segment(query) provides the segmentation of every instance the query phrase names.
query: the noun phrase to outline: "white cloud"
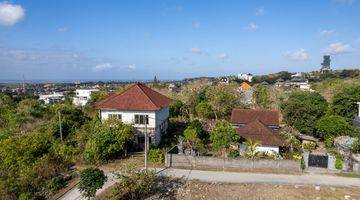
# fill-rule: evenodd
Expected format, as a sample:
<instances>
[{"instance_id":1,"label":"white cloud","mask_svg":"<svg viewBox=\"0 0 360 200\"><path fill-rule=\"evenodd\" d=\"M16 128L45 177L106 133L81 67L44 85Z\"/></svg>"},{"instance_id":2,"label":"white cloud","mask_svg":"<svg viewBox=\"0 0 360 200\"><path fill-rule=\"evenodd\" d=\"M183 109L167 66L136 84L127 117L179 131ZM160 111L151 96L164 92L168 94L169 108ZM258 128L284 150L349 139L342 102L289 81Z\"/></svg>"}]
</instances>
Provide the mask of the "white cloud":
<instances>
[{"instance_id":1,"label":"white cloud","mask_svg":"<svg viewBox=\"0 0 360 200\"><path fill-rule=\"evenodd\" d=\"M129 64L127 67L127 68L132 70L136 69L137 66L134 64Z\"/></svg>"},{"instance_id":2,"label":"white cloud","mask_svg":"<svg viewBox=\"0 0 360 200\"><path fill-rule=\"evenodd\" d=\"M66 32L68 30L67 27L60 27L56 30L59 32Z\"/></svg>"},{"instance_id":3,"label":"white cloud","mask_svg":"<svg viewBox=\"0 0 360 200\"><path fill-rule=\"evenodd\" d=\"M283 56L287 59L295 61L304 61L308 59L308 57L309 57L307 52L303 49L298 49L300 50L292 51L293 52L290 51L283 53Z\"/></svg>"},{"instance_id":4,"label":"white cloud","mask_svg":"<svg viewBox=\"0 0 360 200\"><path fill-rule=\"evenodd\" d=\"M192 27L195 28L199 28L200 26L200 22L196 21L195 20L192 24Z\"/></svg>"},{"instance_id":5,"label":"white cloud","mask_svg":"<svg viewBox=\"0 0 360 200\"><path fill-rule=\"evenodd\" d=\"M244 29L251 30L257 30L258 29L258 25L254 23L250 23L250 24L244 27Z\"/></svg>"},{"instance_id":6,"label":"white cloud","mask_svg":"<svg viewBox=\"0 0 360 200\"><path fill-rule=\"evenodd\" d=\"M92 69L95 71L101 71L113 68L113 65L110 63L103 63L95 65L96 66Z\"/></svg>"},{"instance_id":7,"label":"white cloud","mask_svg":"<svg viewBox=\"0 0 360 200\"><path fill-rule=\"evenodd\" d=\"M255 11L255 15L257 16L261 16L265 14L265 10L264 7L258 7L260 8L256 8Z\"/></svg>"},{"instance_id":8,"label":"white cloud","mask_svg":"<svg viewBox=\"0 0 360 200\"><path fill-rule=\"evenodd\" d=\"M333 43L329 45L325 50L324 48L324 53L332 55L338 55L348 53L351 51L351 48L349 44L344 44L340 42L336 42L338 43Z\"/></svg>"},{"instance_id":9,"label":"white cloud","mask_svg":"<svg viewBox=\"0 0 360 200\"><path fill-rule=\"evenodd\" d=\"M14 25L23 19L25 15L25 11L22 7L21 5L16 5L5 1L0 3L0 25L5 26L12 26Z\"/></svg>"},{"instance_id":10,"label":"white cloud","mask_svg":"<svg viewBox=\"0 0 360 200\"><path fill-rule=\"evenodd\" d=\"M190 49L191 52L197 54L201 54L202 52L203 51L199 48L194 47Z\"/></svg>"},{"instance_id":11,"label":"white cloud","mask_svg":"<svg viewBox=\"0 0 360 200\"><path fill-rule=\"evenodd\" d=\"M225 53L220 53L218 56L217 54L217 58L223 61L227 59L228 57L229 56Z\"/></svg>"},{"instance_id":12,"label":"white cloud","mask_svg":"<svg viewBox=\"0 0 360 200\"><path fill-rule=\"evenodd\" d=\"M330 30L322 30L319 32L320 36L327 37L333 36L335 34L336 30L332 29Z\"/></svg>"}]
</instances>

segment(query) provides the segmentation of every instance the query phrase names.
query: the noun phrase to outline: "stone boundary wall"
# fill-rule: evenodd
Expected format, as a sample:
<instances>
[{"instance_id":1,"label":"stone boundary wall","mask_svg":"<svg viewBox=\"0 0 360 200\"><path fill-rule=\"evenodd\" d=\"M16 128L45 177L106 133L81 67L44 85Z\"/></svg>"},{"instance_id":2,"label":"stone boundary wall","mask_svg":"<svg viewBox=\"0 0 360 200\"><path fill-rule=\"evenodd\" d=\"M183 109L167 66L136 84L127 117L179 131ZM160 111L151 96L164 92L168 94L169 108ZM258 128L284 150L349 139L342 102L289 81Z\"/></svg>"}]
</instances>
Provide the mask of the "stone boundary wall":
<instances>
[{"instance_id":1,"label":"stone boundary wall","mask_svg":"<svg viewBox=\"0 0 360 200\"><path fill-rule=\"evenodd\" d=\"M253 160L242 158L223 158L219 157L199 156L195 156L166 153L165 163L167 167L197 167L201 168L201 167L225 169L233 169L252 170L256 169L269 170L277 170L284 171L299 172L301 171L300 166L300 161L292 160L271 160L267 159Z\"/></svg>"}]
</instances>

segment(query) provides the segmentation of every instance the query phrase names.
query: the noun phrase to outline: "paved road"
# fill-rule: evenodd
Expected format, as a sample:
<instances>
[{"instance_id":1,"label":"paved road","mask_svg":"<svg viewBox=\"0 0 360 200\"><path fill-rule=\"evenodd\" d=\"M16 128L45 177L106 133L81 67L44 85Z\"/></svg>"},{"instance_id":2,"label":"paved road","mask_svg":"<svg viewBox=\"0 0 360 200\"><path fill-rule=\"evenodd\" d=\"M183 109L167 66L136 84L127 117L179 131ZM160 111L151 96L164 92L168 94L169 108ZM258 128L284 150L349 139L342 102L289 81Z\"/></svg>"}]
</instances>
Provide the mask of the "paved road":
<instances>
[{"instance_id":1,"label":"paved road","mask_svg":"<svg viewBox=\"0 0 360 200\"><path fill-rule=\"evenodd\" d=\"M256 183L279 184L308 184L319 185L342 186L356 186L360 187L360 179L356 178L349 178L336 176L311 174L297 175L274 174L258 173L244 173L234 172L212 171L189 170L185 169L180 169L169 168L165 169L156 169L159 175L163 175L168 176L179 178L184 178L188 180L199 180L205 182L240 183ZM59 199L64 200L77 200L84 199L81 194L77 187L75 187ZM112 173L107 173L108 179L103 188L97 191L97 195L106 189L116 183L116 176Z\"/></svg>"},{"instance_id":2,"label":"paved road","mask_svg":"<svg viewBox=\"0 0 360 200\"><path fill-rule=\"evenodd\" d=\"M168 168L160 172L160 174L173 177L190 179L191 180L199 180L205 182L211 182L234 183L256 183L279 184L309 184L320 185L343 186L360 186L360 178L349 178L337 176L308 174L300 175L271 174L259 173L242 173L234 172L212 171L188 170L184 169L180 169Z\"/></svg>"}]
</instances>

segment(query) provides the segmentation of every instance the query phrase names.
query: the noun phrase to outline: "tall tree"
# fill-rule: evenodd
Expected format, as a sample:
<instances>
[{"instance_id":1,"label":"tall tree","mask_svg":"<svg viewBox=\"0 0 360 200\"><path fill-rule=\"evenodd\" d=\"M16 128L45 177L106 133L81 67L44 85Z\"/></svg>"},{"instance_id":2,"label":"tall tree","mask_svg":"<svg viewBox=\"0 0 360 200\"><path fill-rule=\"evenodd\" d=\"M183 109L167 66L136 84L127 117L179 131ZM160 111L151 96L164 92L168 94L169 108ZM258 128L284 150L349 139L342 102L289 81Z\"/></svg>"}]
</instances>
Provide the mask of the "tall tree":
<instances>
[{"instance_id":1,"label":"tall tree","mask_svg":"<svg viewBox=\"0 0 360 200\"><path fill-rule=\"evenodd\" d=\"M289 125L295 128L302 133L308 134L309 135L313 135L315 132L315 123L318 119L324 115L327 109L327 103L325 99L318 93L306 91L293 91L289 96L289 98L281 104L281 109L285 122Z\"/></svg>"},{"instance_id":2,"label":"tall tree","mask_svg":"<svg viewBox=\"0 0 360 200\"><path fill-rule=\"evenodd\" d=\"M87 142L83 154L84 160L90 163L99 163L104 162L124 152L127 148L126 144L132 140L134 134L134 130L132 126L127 124L124 124L119 121L115 119L109 119L103 123L99 121L94 121L91 130L92 134L93 134Z\"/></svg>"},{"instance_id":3,"label":"tall tree","mask_svg":"<svg viewBox=\"0 0 360 200\"><path fill-rule=\"evenodd\" d=\"M234 87L228 86L218 85L220 86L210 87L206 90L206 96L208 100L209 105L211 106L214 113L215 119L225 119L229 117L231 112L233 108L239 106L242 96Z\"/></svg>"},{"instance_id":4,"label":"tall tree","mask_svg":"<svg viewBox=\"0 0 360 200\"><path fill-rule=\"evenodd\" d=\"M357 102L359 102L360 100L360 85L353 85L344 88L338 93L333 97L331 105L332 109L334 112L336 114L346 118L349 122L350 121L356 117L358 111L358 107Z\"/></svg>"},{"instance_id":5,"label":"tall tree","mask_svg":"<svg viewBox=\"0 0 360 200\"><path fill-rule=\"evenodd\" d=\"M271 104L269 90L267 86L260 84L259 84L255 87L254 94L255 102L257 106L257 107L266 109L270 108Z\"/></svg>"},{"instance_id":6,"label":"tall tree","mask_svg":"<svg viewBox=\"0 0 360 200\"><path fill-rule=\"evenodd\" d=\"M190 146L191 150L199 150L203 148L203 144L199 136L199 131L194 127L189 126L184 132L184 138L186 143Z\"/></svg>"},{"instance_id":7,"label":"tall tree","mask_svg":"<svg viewBox=\"0 0 360 200\"><path fill-rule=\"evenodd\" d=\"M218 151L220 150L224 156L225 155L226 155L227 150L229 149L231 145L235 144L239 141L240 137L240 134L234 129L230 123L224 120L219 120L216 124L215 128L211 131L210 135L210 139L212 143L213 148Z\"/></svg>"}]
</instances>

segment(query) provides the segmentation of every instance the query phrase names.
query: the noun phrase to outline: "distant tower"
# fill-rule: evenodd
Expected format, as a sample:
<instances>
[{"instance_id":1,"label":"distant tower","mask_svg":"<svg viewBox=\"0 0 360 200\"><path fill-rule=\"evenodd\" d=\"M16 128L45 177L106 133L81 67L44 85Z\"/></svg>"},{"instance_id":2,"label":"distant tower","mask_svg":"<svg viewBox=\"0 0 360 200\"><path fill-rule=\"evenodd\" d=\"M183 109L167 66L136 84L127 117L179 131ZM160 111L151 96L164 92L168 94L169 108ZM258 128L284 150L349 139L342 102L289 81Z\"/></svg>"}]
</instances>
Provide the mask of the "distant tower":
<instances>
[{"instance_id":1,"label":"distant tower","mask_svg":"<svg viewBox=\"0 0 360 200\"><path fill-rule=\"evenodd\" d=\"M22 79L22 92L25 93L26 93L26 87L25 78L23 74Z\"/></svg>"},{"instance_id":2,"label":"distant tower","mask_svg":"<svg viewBox=\"0 0 360 200\"><path fill-rule=\"evenodd\" d=\"M331 58L330 60L330 55L324 55L323 58L324 59L322 63L321 64L322 66L320 71L322 71L331 70L330 66Z\"/></svg>"},{"instance_id":3,"label":"distant tower","mask_svg":"<svg viewBox=\"0 0 360 200\"><path fill-rule=\"evenodd\" d=\"M155 81L153 81L156 86L158 83L157 77L155 75L154 80Z\"/></svg>"}]
</instances>

